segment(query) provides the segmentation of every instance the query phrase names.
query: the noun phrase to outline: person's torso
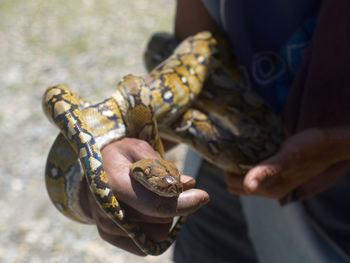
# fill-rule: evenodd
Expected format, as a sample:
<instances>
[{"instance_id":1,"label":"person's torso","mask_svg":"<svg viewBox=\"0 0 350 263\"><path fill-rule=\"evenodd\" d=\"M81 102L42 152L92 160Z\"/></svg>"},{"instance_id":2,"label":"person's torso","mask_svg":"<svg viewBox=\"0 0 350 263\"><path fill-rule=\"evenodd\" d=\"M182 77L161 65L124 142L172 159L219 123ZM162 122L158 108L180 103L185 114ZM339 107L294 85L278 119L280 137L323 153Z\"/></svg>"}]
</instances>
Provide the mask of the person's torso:
<instances>
[{"instance_id":1,"label":"person's torso","mask_svg":"<svg viewBox=\"0 0 350 263\"><path fill-rule=\"evenodd\" d=\"M238 60L242 78L243 78L245 85L259 93L270 105L276 112L280 112L284 104L292 81L301 62L304 53L311 39L316 22L320 3L320 0L312 0L308 1L298 0L269 0L265 1L257 0L203 0L208 10L222 29L230 39L233 51Z\"/></svg>"},{"instance_id":2,"label":"person's torso","mask_svg":"<svg viewBox=\"0 0 350 263\"><path fill-rule=\"evenodd\" d=\"M233 52L237 58L244 83L247 87L254 90L280 115L286 102L287 96L302 60L304 53L308 47L315 29L321 0L313 0L307 1L297 0L202 0L209 12L230 39ZM350 245L349 227L350 213L347 207L350 198L347 192L350 186L350 172L328 189L304 202L308 212L325 233L350 254Z\"/></svg>"}]
</instances>

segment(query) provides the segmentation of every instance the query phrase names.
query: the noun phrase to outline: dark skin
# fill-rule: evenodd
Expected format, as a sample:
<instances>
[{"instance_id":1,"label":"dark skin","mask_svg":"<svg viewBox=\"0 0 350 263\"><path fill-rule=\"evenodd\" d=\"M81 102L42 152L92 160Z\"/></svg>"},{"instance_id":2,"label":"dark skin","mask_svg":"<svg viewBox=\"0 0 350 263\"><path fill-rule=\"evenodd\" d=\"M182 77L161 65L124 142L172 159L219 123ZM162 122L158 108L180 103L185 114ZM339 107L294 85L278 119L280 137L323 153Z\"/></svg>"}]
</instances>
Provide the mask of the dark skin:
<instances>
[{"instance_id":1,"label":"dark skin","mask_svg":"<svg viewBox=\"0 0 350 263\"><path fill-rule=\"evenodd\" d=\"M299 186L309 182L311 183L324 175L324 173L330 170L336 171L350 157L349 145L350 141L350 127L343 127L333 128L318 128L308 129L298 133L286 139L278 153L258 164L254 167L244 176L239 176L227 173L226 180L229 191L234 194L247 194L272 198L275 199L280 199L292 190ZM329 180L329 185L333 182Z\"/></svg>"},{"instance_id":2,"label":"dark skin","mask_svg":"<svg viewBox=\"0 0 350 263\"><path fill-rule=\"evenodd\" d=\"M228 191L233 194L253 195L279 199L298 186L310 181L316 180L326 171L330 169L337 169L337 165L350 158L350 127L340 127L331 129L317 128L305 130L290 137L284 142L279 152L273 156L255 166L244 176L226 173L226 179ZM145 142L137 139L126 138L105 146L102 150L103 163L113 192L121 202L130 220L139 223L146 234L155 241L161 241L166 238L174 216L181 215L187 215L194 212L209 201L208 193L198 189L194 189L195 181L189 177L184 175L182 179L185 191L176 198L163 198L145 189L140 185L132 180L129 175L129 166L134 162L143 158L159 158L158 154ZM217 26L204 7L200 0L178 0L175 28L175 36L181 40L188 36L204 30L215 32L219 30ZM83 205L87 211L91 211L101 237L108 242L137 255L144 255L127 235L102 212L92 197L89 190L85 188L81 195L87 195L87 202Z\"/></svg>"},{"instance_id":3,"label":"dark skin","mask_svg":"<svg viewBox=\"0 0 350 263\"><path fill-rule=\"evenodd\" d=\"M132 163L143 158L159 158L159 156L147 142L131 138L124 138L105 147L101 151L104 165L109 181L111 187L118 200L120 200L123 208L131 221L138 223L141 227L142 231L154 241L161 241L166 239L173 220L174 216L187 215L194 212L209 201L209 197L207 193L198 189L193 189L195 182L191 177L183 175L181 179L184 187L184 192L180 194L178 198L169 198L161 197L147 190L129 176L129 168ZM90 211L96 223L100 236L106 241L112 244L135 254L143 256L143 252L139 250L133 242L122 229L112 222L98 206L86 187L84 192L88 194L88 201L84 206L86 210Z\"/></svg>"}]
</instances>

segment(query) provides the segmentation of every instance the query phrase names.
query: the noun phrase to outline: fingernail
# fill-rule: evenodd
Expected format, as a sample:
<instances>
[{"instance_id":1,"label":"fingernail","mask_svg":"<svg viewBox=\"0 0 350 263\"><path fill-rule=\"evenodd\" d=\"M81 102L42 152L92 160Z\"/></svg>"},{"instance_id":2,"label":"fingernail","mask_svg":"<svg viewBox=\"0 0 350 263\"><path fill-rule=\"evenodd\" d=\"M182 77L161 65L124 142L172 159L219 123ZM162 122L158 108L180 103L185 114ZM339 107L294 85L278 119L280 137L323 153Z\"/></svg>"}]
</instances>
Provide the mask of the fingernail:
<instances>
[{"instance_id":1,"label":"fingernail","mask_svg":"<svg viewBox=\"0 0 350 263\"><path fill-rule=\"evenodd\" d=\"M181 177L181 182L184 184L190 183L191 181L191 183L195 181L196 180L190 177L186 177L188 178Z\"/></svg>"},{"instance_id":2,"label":"fingernail","mask_svg":"<svg viewBox=\"0 0 350 263\"><path fill-rule=\"evenodd\" d=\"M248 189L253 192L254 191L256 191L258 187L258 181L254 179L248 182Z\"/></svg>"},{"instance_id":3,"label":"fingernail","mask_svg":"<svg viewBox=\"0 0 350 263\"><path fill-rule=\"evenodd\" d=\"M202 206L206 204L210 201L210 196L208 195L204 197L203 197L200 202L201 207Z\"/></svg>"}]
</instances>

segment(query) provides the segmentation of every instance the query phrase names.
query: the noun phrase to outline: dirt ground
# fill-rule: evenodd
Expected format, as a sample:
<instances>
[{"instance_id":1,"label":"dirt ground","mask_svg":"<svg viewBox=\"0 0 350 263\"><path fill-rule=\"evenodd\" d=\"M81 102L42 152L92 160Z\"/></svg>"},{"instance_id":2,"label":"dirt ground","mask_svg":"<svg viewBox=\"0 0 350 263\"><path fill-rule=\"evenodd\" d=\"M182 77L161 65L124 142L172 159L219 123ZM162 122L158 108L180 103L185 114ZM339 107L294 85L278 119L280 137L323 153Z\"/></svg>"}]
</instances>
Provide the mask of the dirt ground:
<instances>
[{"instance_id":1,"label":"dirt ground","mask_svg":"<svg viewBox=\"0 0 350 263\"><path fill-rule=\"evenodd\" d=\"M70 221L57 212L49 200L44 183L44 169L47 153L58 131L46 120L41 108L41 97L47 87L59 83L66 84L82 96L94 101L98 101L111 95L118 81L126 74L146 75L142 60L142 53L151 34L157 31L172 31L172 23L174 15L174 0L140 0L136 1L122 0L87 0L55 1L33 0L26 1L12 0L2 0L0 6L0 140L0 262L8 263L17 262L105 262L158 262L167 263L171 262L171 250L162 256L141 258L129 254L108 244L100 239L95 228ZM181 166L181 157L185 150L182 146L169 156Z\"/></svg>"}]
</instances>

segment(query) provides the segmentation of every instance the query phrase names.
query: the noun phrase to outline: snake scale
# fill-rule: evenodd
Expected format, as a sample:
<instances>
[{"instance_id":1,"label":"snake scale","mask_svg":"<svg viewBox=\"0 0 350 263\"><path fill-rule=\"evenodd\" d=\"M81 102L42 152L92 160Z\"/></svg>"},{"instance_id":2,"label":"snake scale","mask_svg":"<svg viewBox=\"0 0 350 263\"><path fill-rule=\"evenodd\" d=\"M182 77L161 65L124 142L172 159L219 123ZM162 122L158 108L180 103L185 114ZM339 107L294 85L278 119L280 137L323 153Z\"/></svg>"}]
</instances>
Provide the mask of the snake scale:
<instances>
[{"instance_id":1,"label":"snake scale","mask_svg":"<svg viewBox=\"0 0 350 263\"><path fill-rule=\"evenodd\" d=\"M151 71L147 80L131 75L125 76L119 84L113 96L99 103L93 104L81 98L70 89L61 85L50 87L43 96L43 108L47 117L61 130L48 155L45 173L46 184L50 198L56 207L66 216L79 222L95 223L80 207L79 188L81 181L85 178L97 202L109 217L127 233L141 250L147 254L156 255L163 253L174 241L186 218L180 217L165 241L157 243L148 238L140 229L138 225L130 221L109 186L102 159L100 149L112 141L127 137L133 137L145 140L164 158L164 151L160 137L178 142L182 142L192 147L208 160L224 170L244 174L252 165L274 153L279 148L282 138L280 121L260 98L241 83L236 65L226 42L208 32L202 32L183 40L173 52L174 43L165 54L157 54L159 40L151 41L149 48L152 55L146 61L149 68L169 54L169 58ZM158 160L144 159L133 164L129 174L148 189L160 195L171 197L176 196L182 191L179 172L173 164L162 159Z\"/></svg>"}]
</instances>

